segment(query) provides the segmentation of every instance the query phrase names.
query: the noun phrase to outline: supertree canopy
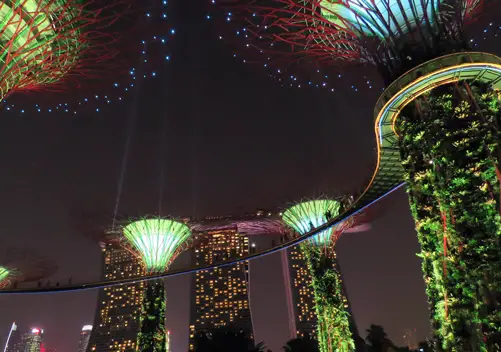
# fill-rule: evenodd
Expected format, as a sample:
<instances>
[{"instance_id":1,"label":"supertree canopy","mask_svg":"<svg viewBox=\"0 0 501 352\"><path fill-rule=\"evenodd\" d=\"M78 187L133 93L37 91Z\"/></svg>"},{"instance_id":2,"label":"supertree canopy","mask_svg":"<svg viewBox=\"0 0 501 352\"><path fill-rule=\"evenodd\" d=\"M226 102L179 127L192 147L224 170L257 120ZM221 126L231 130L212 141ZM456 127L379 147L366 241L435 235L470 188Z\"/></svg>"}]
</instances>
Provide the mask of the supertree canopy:
<instances>
[{"instance_id":1,"label":"supertree canopy","mask_svg":"<svg viewBox=\"0 0 501 352\"><path fill-rule=\"evenodd\" d=\"M501 252L498 239L501 234L500 201L501 162L499 126L501 119L499 92L501 79L501 58L489 54L471 52L466 34L467 24L485 14L487 6L493 6L491 13L499 13L495 2L476 0L445 0L441 1L411 0L307 0L243 1L232 4L232 19L247 13L247 32L252 34L253 44L251 48L296 57L310 56L327 65L350 62L375 64L387 86L375 107L375 125L378 159L376 170L360 202L373 199L375 195L384 193L403 180L407 182L409 197L421 247L422 265L437 349L449 351L495 351L501 349L501 305L498 299L501 292Z\"/></svg>"},{"instance_id":2,"label":"supertree canopy","mask_svg":"<svg viewBox=\"0 0 501 352\"><path fill-rule=\"evenodd\" d=\"M335 200L319 199L300 203L290 208L283 213L283 219L286 224L291 227L297 232L301 234L305 234L311 230L324 224L333 217L339 215L341 206L340 202ZM318 234L311 239L316 245L324 245L329 243L333 232L332 229L328 229Z\"/></svg>"},{"instance_id":3,"label":"supertree canopy","mask_svg":"<svg viewBox=\"0 0 501 352\"><path fill-rule=\"evenodd\" d=\"M351 226L346 223L336 228L327 229L301 245L301 249L305 255L309 271L312 277L312 286L314 294L316 311L318 324L317 329L317 336L321 352L329 352L338 351L342 352L355 350L355 345L351 325L350 315L347 310L348 302L345 296L342 280L337 266L336 257L334 249L335 243L344 230ZM302 235L327 222L340 214L341 203L336 200L319 199L303 202L293 206L283 213L283 221L289 226Z\"/></svg>"},{"instance_id":4,"label":"supertree canopy","mask_svg":"<svg viewBox=\"0 0 501 352\"><path fill-rule=\"evenodd\" d=\"M376 64L387 85L418 63L452 52L461 51L468 47L464 27L466 23L475 19L484 1L480 0L324 0L221 0L217 2L225 9L225 17L227 21L241 23L241 27L236 28L237 35L244 44L239 55L245 58L245 62L256 62L271 67L283 67L288 64L295 63L312 70L332 73L333 69L348 64ZM282 82L288 81L292 84L296 83L296 75L284 76L274 71L273 75L280 76ZM325 78L321 86L330 86ZM372 82L368 79L367 83L372 89ZM311 61L315 62L315 66L311 66Z\"/></svg>"},{"instance_id":5,"label":"supertree canopy","mask_svg":"<svg viewBox=\"0 0 501 352\"><path fill-rule=\"evenodd\" d=\"M180 252L191 235L191 230L187 225L172 220L160 218L146 218L131 222L122 229L126 240L125 243L131 246L131 250L136 254L148 273L157 273L165 271ZM140 319L140 330L137 343L138 351L167 352L167 342L165 324L165 311L166 301L164 283L158 280L149 282L145 289L143 300L142 313Z\"/></svg>"},{"instance_id":6,"label":"supertree canopy","mask_svg":"<svg viewBox=\"0 0 501 352\"><path fill-rule=\"evenodd\" d=\"M75 114L78 109L92 106L97 112L96 104L109 104L123 99L127 92L135 87L136 77L157 75L152 70L150 63L160 61L170 61L170 56L163 50L157 50L152 55L152 48L166 47L167 39L176 31L165 24L167 1L158 0L158 6L151 6L151 1L119 0L115 1L103 0L23 0L19 1L0 1L0 43L3 49L0 58L0 98L5 109L10 112L62 112ZM49 91L58 92L52 95L41 94ZM154 24L162 21L162 26ZM17 98L19 92L25 93Z\"/></svg>"},{"instance_id":7,"label":"supertree canopy","mask_svg":"<svg viewBox=\"0 0 501 352\"><path fill-rule=\"evenodd\" d=\"M137 252L147 272L152 273L165 271L168 266L178 253L179 249L191 235L191 231L189 227L182 223L166 219L156 218L151 219L145 219L133 222L123 228L124 236Z\"/></svg>"},{"instance_id":8,"label":"supertree canopy","mask_svg":"<svg viewBox=\"0 0 501 352\"><path fill-rule=\"evenodd\" d=\"M9 275L9 270L7 268L1 267L0 268L0 287L3 287L5 283L6 284L7 284L7 280Z\"/></svg>"},{"instance_id":9,"label":"supertree canopy","mask_svg":"<svg viewBox=\"0 0 501 352\"><path fill-rule=\"evenodd\" d=\"M85 21L85 16L81 19L82 13L81 5L61 0L47 0L43 1L25 0L13 3L4 1L0 2L0 11L2 18L0 33L3 50L0 60L1 66L1 83L0 92L2 98L13 89L27 89L56 82L60 79L74 66L75 62L85 49L86 44L80 32Z\"/></svg>"},{"instance_id":10,"label":"supertree canopy","mask_svg":"<svg viewBox=\"0 0 501 352\"><path fill-rule=\"evenodd\" d=\"M440 3L445 1L438 0L434 1L391 1L379 0L375 1L367 0L356 0L349 2L343 2L328 0L323 0L319 2L321 15L339 28L344 28L348 30L360 31L365 35L386 38L394 34L400 34L404 35L416 29L425 17L431 19L431 24L434 21L433 14L439 10Z\"/></svg>"},{"instance_id":11,"label":"supertree canopy","mask_svg":"<svg viewBox=\"0 0 501 352\"><path fill-rule=\"evenodd\" d=\"M30 282L41 280L52 275L56 272L57 266L53 261L48 258L38 254L34 249L7 248L0 251L0 288L4 288L10 286L14 286L19 283Z\"/></svg>"}]
</instances>

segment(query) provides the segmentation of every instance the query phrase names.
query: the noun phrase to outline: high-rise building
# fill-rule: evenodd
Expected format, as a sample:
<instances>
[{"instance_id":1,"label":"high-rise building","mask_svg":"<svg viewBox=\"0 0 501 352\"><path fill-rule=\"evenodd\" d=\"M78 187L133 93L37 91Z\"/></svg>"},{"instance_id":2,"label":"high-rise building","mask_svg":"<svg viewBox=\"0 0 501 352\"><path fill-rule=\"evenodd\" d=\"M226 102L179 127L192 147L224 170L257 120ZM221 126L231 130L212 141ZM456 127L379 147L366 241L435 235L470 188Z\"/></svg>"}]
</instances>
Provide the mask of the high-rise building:
<instances>
[{"instance_id":1,"label":"high-rise building","mask_svg":"<svg viewBox=\"0 0 501 352\"><path fill-rule=\"evenodd\" d=\"M109 287L103 289L99 292L97 308L92 331L87 349L90 352L114 352L135 351L137 334L139 329L139 317L141 312L142 296L144 284L140 282L134 284ZM117 243L111 242L102 245L103 262L102 267L102 274L103 280L123 279L138 276L143 273L143 269L137 260L132 254Z\"/></svg>"},{"instance_id":2,"label":"high-rise building","mask_svg":"<svg viewBox=\"0 0 501 352\"><path fill-rule=\"evenodd\" d=\"M25 336L25 345L24 352L41 352L41 350L43 339L43 329L37 328L32 328Z\"/></svg>"},{"instance_id":3,"label":"high-rise building","mask_svg":"<svg viewBox=\"0 0 501 352\"><path fill-rule=\"evenodd\" d=\"M24 336L15 322L13 322L6 341L5 346L3 350L5 352L24 352L25 345L24 340Z\"/></svg>"},{"instance_id":4,"label":"high-rise building","mask_svg":"<svg viewBox=\"0 0 501 352\"><path fill-rule=\"evenodd\" d=\"M308 270L305 257L299 246L295 246L287 250L281 252L287 303L288 309L290 334L292 338L309 336L314 337L317 322L313 290L311 286L311 276Z\"/></svg>"},{"instance_id":5,"label":"high-rise building","mask_svg":"<svg viewBox=\"0 0 501 352\"><path fill-rule=\"evenodd\" d=\"M197 272L194 276L194 280L190 324L190 342L189 349L194 351L194 342L197 335L210 329L230 325L238 329L243 330L252 335L253 331L249 299L248 280L249 271L247 262L242 262L230 266ZM197 244L194 258L196 266L204 266L232 258L244 256L249 253L249 240L247 235L239 234L236 227L199 232L196 237Z\"/></svg>"},{"instance_id":6,"label":"high-rise building","mask_svg":"<svg viewBox=\"0 0 501 352\"><path fill-rule=\"evenodd\" d=\"M80 337L78 347L78 352L86 352L89 342L93 326L91 325L84 325L80 334Z\"/></svg>"},{"instance_id":7,"label":"high-rise building","mask_svg":"<svg viewBox=\"0 0 501 352\"><path fill-rule=\"evenodd\" d=\"M170 331L167 331L166 338L166 352L171 352L170 346L171 342L171 338L170 333L171 335Z\"/></svg>"},{"instance_id":8,"label":"high-rise building","mask_svg":"<svg viewBox=\"0 0 501 352\"><path fill-rule=\"evenodd\" d=\"M311 286L312 281L310 273L307 266L306 259L299 246L295 246L281 252L284 278L286 293L286 300L288 308L289 325L291 338L302 337L315 337L316 332L317 318L313 290ZM356 326L349 306L344 308L346 308L350 314L350 319L351 331L358 336L358 331ZM348 299L346 291L343 285L343 294Z\"/></svg>"}]
</instances>

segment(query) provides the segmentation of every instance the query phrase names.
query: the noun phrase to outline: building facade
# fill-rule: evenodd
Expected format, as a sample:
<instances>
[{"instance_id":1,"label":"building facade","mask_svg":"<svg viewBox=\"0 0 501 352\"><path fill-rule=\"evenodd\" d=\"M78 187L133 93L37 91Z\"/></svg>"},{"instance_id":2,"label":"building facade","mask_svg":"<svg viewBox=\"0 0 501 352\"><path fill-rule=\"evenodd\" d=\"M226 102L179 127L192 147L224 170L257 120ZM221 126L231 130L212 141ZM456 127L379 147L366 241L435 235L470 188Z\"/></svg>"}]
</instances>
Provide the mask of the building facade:
<instances>
[{"instance_id":1,"label":"building facade","mask_svg":"<svg viewBox=\"0 0 501 352\"><path fill-rule=\"evenodd\" d=\"M245 331L253 337L253 330L250 307L249 294L249 271L248 262L243 262L230 266L197 272L193 279L193 289L189 333L190 338L189 349L193 352L195 339L199 334L212 329L230 325L234 328ZM247 235L239 234L236 227L201 232L196 235L197 244L194 255L195 266L203 266L237 257L244 256L249 253L249 240Z\"/></svg>"},{"instance_id":2,"label":"building facade","mask_svg":"<svg viewBox=\"0 0 501 352\"><path fill-rule=\"evenodd\" d=\"M78 348L78 352L86 352L89 342L92 330L92 325L84 325L82 329L79 340Z\"/></svg>"},{"instance_id":3,"label":"building facade","mask_svg":"<svg viewBox=\"0 0 501 352\"><path fill-rule=\"evenodd\" d=\"M290 334L292 338L309 336L314 338L317 322L313 290L311 286L311 276L308 270L305 257L298 245L281 252L287 303L289 322Z\"/></svg>"},{"instance_id":4,"label":"building facade","mask_svg":"<svg viewBox=\"0 0 501 352\"><path fill-rule=\"evenodd\" d=\"M43 329L36 328L32 328L25 336L25 345L24 352L41 352L41 349L43 341Z\"/></svg>"},{"instance_id":5,"label":"building facade","mask_svg":"<svg viewBox=\"0 0 501 352\"><path fill-rule=\"evenodd\" d=\"M87 349L88 352L128 352L135 351L137 334L139 329L139 318L141 311L142 298L144 283L136 283L129 285L123 285L105 288L99 291L97 309ZM117 243L107 243L101 245L103 254L102 275L103 280L123 279L143 275L143 269L137 260L132 254Z\"/></svg>"},{"instance_id":6,"label":"building facade","mask_svg":"<svg viewBox=\"0 0 501 352\"><path fill-rule=\"evenodd\" d=\"M290 334L291 338L302 337L308 337L315 338L316 332L317 318L315 305L313 288L311 287L312 281L307 265L306 258L301 250L300 246L295 246L281 252L282 258L282 262L288 310ZM346 306L350 316L350 323L352 333L358 336L358 331L350 307ZM348 299L347 293L343 283L343 295Z\"/></svg>"}]
</instances>

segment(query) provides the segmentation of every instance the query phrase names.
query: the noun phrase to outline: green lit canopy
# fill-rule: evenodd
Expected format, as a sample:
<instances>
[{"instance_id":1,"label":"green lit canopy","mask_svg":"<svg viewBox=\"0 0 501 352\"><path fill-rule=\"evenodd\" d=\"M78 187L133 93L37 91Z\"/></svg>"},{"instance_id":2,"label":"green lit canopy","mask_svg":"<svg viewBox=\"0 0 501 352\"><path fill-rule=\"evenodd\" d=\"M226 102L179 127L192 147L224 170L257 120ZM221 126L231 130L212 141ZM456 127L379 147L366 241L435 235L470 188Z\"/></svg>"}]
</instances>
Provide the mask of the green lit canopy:
<instances>
[{"instance_id":1,"label":"green lit canopy","mask_svg":"<svg viewBox=\"0 0 501 352\"><path fill-rule=\"evenodd\" d=\"M7 279L9 275L9 270L4 267L1 267L0 265L0 283Z\"/></svg>"},{"instance_id":2,"label":"green lit canopy","mask_svg":"<svg viewBox=\"0 0 501 352\"><path fill-rule=\"evenodd\" d=\"M0 96L7 94L12 88L24 88L57 82L63 76L74 66L82 47L87 44L81 42L80 28L81 24L78 19L82 10L80 0L33 0L13 1L0 0Z\"/></svg>"},{"instance_id":3,"label":"green lit canopy","mask_svg":"<svg viewBox=\"0 0 501 352\"><path fill-rule=\"evenodd\" d=\"M139 254L148 272L161 272L165 270L173 259L179 248L191 235L191 231L189 227L182 223L171 220L159 218L153 218L149 219L144 219L133 222L123 228L123 235Z\"/></svg>"},{"instance_id":4,"label":"green lit canopy","mask_svg":"<svg viewBox=\"0 0 501 352\"><path fill-rule=\"evenodd\" d=\"M328 219L336 217L340 211L340 202L333 200L313 200L300 203L286 210L282 216L284 222L289 226L302 235L307 233L313 229L318 227L326 223ZM314 236L312 240L315 244L322 245L328 243L333 229L327 229Z\"/></svg>"}]
</instances>

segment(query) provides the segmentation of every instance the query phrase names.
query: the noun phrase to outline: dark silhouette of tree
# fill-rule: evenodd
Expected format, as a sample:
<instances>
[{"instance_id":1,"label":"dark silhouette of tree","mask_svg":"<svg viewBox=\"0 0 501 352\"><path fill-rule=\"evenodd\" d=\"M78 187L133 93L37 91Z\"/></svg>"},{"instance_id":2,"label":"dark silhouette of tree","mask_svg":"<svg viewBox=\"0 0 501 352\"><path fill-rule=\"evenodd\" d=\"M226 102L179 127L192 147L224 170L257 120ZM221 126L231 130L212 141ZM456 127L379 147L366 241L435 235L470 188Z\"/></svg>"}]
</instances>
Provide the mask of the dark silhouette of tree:
<instances>
[{"instance_id":1,"label":"dark silhouette of tree","mask_svg":"<svg viewBox=\"0 0 501 352\"><path fill-rule=\"evenodd\" d=\"M195 339L194 347L196 352L265 352L265 346L263 342L261 342L256 345L254 344L254 340L250 337L248 333L242 330L238 330L232 327L222 327L209 330L209 331L200 333Z\"/></svg>"},{"instance_id":2,"label":"dark silhouette of tree","mask_svg":"<svg viewBox=\"0 0 501 352\"><path fill-rule=\"evenodd\" d=\"M286 342L286 343L283 347L284 352L319 352L318 344L317 340L313 339L309 337L297 337L299 338L292 339Z\"/></svg>"},{"instance_id":3,"label":"dark silhouette of tree","mask_svg":"<svg viewBox=\"0 0 501 352\"><path fill-rule=\"evenodd\" d=\"M369 329L367 331L367 335L366 340L370 345L371 347L370 352L387 352L390 347L394 347L394 344L389 340L385 331L383 327L379 325L371 324Z\"/></svg>"}]
</instances>

